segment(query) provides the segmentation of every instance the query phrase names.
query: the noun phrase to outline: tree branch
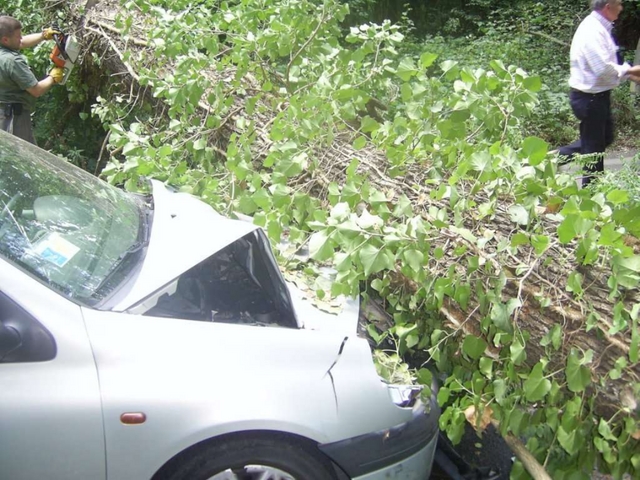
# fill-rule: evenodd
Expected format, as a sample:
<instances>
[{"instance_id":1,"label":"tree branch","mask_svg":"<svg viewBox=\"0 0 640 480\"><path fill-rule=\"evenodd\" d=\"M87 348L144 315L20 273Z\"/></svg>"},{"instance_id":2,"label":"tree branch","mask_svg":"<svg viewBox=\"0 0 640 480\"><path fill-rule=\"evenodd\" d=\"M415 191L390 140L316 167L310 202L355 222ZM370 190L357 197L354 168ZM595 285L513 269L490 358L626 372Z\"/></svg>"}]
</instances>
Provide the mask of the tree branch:
<instances>
[{"instance_id":1,"label":"tree branch","mask_svg":"<svg viewBox=\"0 0 640 480\"><path fill-rule=\"evenodd\" d=\"M289 80L290 70L292 65L297 58L306 48L317 35L321 27L324 23L326 19L326 12L324 4L323 6L322 15L315 29L307 40L293 56L289 62L287 66L285 76L286 88L290 93L290 84Z\"/></svg>"}]
</instances>

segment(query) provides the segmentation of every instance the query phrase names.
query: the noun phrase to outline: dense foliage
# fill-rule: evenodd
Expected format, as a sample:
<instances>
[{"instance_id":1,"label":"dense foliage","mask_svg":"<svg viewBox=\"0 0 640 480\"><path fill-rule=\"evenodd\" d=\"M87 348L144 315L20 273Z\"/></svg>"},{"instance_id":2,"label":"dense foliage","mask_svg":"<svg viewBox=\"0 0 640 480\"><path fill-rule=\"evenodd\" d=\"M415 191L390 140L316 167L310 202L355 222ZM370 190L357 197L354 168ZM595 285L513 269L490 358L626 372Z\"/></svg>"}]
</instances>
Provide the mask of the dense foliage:
<instances>
[{"instance_id":1,"label":"dense foliage","mask_svg":"<svg viewBox=\"0 0 640 480\"><path fill-rule=\"evenodd\" d=\"M577 124L568 103L568 68L569 48L573 34L579 22L589 11L587 1L562 0L558 2L541 2L535 1L503 2L499 0L483 0L461 9L457 2L424 2L425 15L417 17L408 11L408 19L423 27L416 28L404 48L408 53L424 51L435 52L469 66L481 66L494 59L517 65L531 74L539 75L544 83L539 96L540 104L525 127L528 134L540 136L555 147L569 143L577 137ZM640 126L637 97L624 87L614 91L613 106L619 133L616 147L638 147L635 132ZM632 64L639 35L638 20L640 14L637 2L625 2L625 9L616 27L616 34L625 60ZM439 12L447 18L441 18L433 12ZM437 19L426 25L430 19Z\"/></svg>"},{"instance_id":2,"label":"dense foliage","mask_svg":"<svg viewBox=\"0 0 640 480\"><path fill-rule=\"evenodd\" d=\"M543 2L536 0L522 0L515 2L511 0L431 0L427 2L419 0L342 0L350 9L349 21L355 24L371 21L379 23L387 19L396 23L405 18L411 21L420 36L427 35L480 36L495 22L510 23L515 30L523 26L529 28L538 29L553 35L560 34L561 39L576 27L578 22L589 12L590 0L557 0L553 2ZM640 9L638 0L624 0L624 11L617 24L618 38L624 48L635 48L640 30L637 22Z\"/></svg>"},{"instance_id":3,"label":"dense foliage","mask_svg":"<svg viewBox=\"0 0 640 480\"><path fill-rule=\"evenodd\" d=\"M447 377L438 397L445 410L440 424L454 442L462 435L469 407L491 414L503 431L528 438L527 446L557 478L588 478L594 466L620 474L639 471L638 428L631 404L623 404L613 415L599 416L593 401L608 382L627 376L632 380L638 360L638 307L623 303L622 291L638 285L639 258L625 243L624 233L636 233L635 209L622 189L596 195L576 187L573 177L559 174L556 164L546 156L548 145L538 138L522 136L529 112L535 107L542 80L498 61L487 61L484 68L471 68L426 51L418 57L400 55L404 39L399 27L387 22L353 27L343 39L341 25L348 9L336 2L262 0L191 7L179 2L134 0L116 23L125 35L137 35L131 17L137 12L154 18L148 40L155 58L136 62L133 54L123 58L145 86L168 107L166 117L156 116L145 122L131 120L129 103L102 100L94 110L111 130L111 147L124 155L124 162L115 157L103 173L110 181L135 188L140 175L156 177L198 195L223 211L251 214L277 244L285 237L294 250L307 244L316 264L298 267L313 279L316 266L330 263L338 272L330 288L315 284L319 298L358 294L364 282L370 281L366 294L384 298L396 324L388 331L398 339L400 354L423 350ZM611 325L591 305L579 303L589 287L580 271L573 273L562 290L585 310L586 328L603 337L623 332L633 338L631 348L603 378L592 378L589 367L601 361L601 351L571 349L560 322L544 336L542 357L529 363L526 353L530 335L519 317L525 301L522 288L533 269L517 258L537 255L534 265L557 262L605 268L609 276L609 295L619 299ZM481 320L472 332L438 314L449 304L466 311L472 303ZM353 161L331 179L332 150L344 150L343 138L350 138ZM372 96L393 105L386 119L364 113ZM539 309L551 308L558 292L545 286L536 291ZM374 181L376 167L365 164L377 152L384 152L383 182ZM505 216L512 232L492 230L490 223ZM515 280L521 288L507 296L504 285ZM569 248L572 258L553 257L559 248ZM431 373L422 368L417 377L428 385ZM526 475L519 466L512 475L517 478ZM220 75L207 76L211 64ZM513 265L509 278L502 265ZM289 256L287 269L297 268Z\"/></svg>"},{"instance_id":4,"label":"dense foliage","mask_svg":"<svg viewBox=\"0 0 640 480\"><path fill-rule=\"evenodd\" d=\"M55 87L38 101L34 118L35 136L39 146L67 158L77 165L94 172L105 132L97 118L91 117L91 107L103 86L104 78L94 75L87 77L88 72L76 72L64 87ZM41 32L44 27L54 25L66 32L73 32L76 27L69 23L68 10L64 2L51 3L28 0L0 1L0 11L16 18L22 23L22 35ZM53 42L44 42L33 48L24 50L20 53L26 56L37 79L43 78L52 67L49 56L53 47Z\"/></svg>"}]
</instances>

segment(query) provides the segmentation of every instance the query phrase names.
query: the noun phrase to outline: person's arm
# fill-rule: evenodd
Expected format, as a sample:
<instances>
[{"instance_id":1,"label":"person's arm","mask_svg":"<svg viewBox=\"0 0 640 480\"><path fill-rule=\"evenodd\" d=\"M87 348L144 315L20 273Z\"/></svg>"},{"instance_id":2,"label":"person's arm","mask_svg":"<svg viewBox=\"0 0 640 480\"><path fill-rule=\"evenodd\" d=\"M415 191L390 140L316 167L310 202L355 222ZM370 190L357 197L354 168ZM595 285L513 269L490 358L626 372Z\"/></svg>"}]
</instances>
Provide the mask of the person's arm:
<instances>
[{"instance_id":1,"label":"person's arm","mask_svg":"<svg viewBox=\"0 0 640 480\"><path fill-rule=\"evenodd\" d=\"M49 27L44 29L41 33L36 33L27 35L22 38L21 42L20 49L33 47L45 40L51 40L55 34L61 33L57 30Z\"/></svg>"},{"instance_id":2,"label":"person's arm","mask_svg":"<svg viewBox=\"0 0 640 480\"><path fill-rule=\"evenodd\" d=\"M629 77L632 81L636 82L638 77L640 77L640 65L635 65L630 67L627 73Z\"/></svg>"},{"instance_id":3,"label":"person's arm","mask_svg":"<svg viewBox=\"0 0 640 480\"><path fill-rule=\"evenodd\" d=\"M26 88L26 91L36 98L40 97L51 89L53 85L60 83L64 79L65 70L59 67L54 67L46 78L38 82L32 87Z\"/></svg>"},{"instance_id":4,"label":"person's arm","mask_svg":"<svg viewBox=\"0 0 640 480\"><path fill-rule=\"evenodd\" d=\"M45 40L44 33L33 33L35 34L30 34L23 37L22 38L20 46L20 49L29 48L33 47Z\"/></svg>"},{"instance_id":5,"label":"person's arm","mask_svg":"<svg viewBox=\"0 0 640 480\"><path fill-rule=\"evenodd\" d=\"M28 93L37 98L43 95L49 91L57 82L51 76L47 76L42 80L38 82L35 86L25 89Z\"/></svg>"}]
</instances>

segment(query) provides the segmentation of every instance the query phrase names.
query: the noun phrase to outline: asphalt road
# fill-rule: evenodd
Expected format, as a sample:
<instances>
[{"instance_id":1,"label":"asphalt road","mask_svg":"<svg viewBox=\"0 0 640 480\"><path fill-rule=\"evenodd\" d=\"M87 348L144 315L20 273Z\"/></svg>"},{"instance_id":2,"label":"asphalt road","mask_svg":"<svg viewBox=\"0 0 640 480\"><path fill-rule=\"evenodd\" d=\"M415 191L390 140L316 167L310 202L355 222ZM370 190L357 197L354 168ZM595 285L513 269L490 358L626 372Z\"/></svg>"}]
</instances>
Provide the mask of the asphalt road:
<instances>
[{"instance_id":1,"label":"asphalt road","mask_svg":"<svg viewBox=\"0 0 640 480\"><path fill-rule=\"evenodd\" d=\"M605 171L616 171L621 169L624 163L632 161L637 152L633 151L626 151L622 152L607 152L605 159ZM577 171L579 169L572 163L568 163L560 167L560 171L569 172Z\"/></svg>"},{"instance_id":2,"label":"asphalt road","mask_svg":"<svg viewBox=\"0 0 640 480\"><path fill-rule=\"evenodd\" d=\"M627 162L632 160L634 156L634 152L627 152L623 153L616 153L608 154L605 158L605 170L620 170L623 164L623 162Z\"/></svg>"}]
</instances>

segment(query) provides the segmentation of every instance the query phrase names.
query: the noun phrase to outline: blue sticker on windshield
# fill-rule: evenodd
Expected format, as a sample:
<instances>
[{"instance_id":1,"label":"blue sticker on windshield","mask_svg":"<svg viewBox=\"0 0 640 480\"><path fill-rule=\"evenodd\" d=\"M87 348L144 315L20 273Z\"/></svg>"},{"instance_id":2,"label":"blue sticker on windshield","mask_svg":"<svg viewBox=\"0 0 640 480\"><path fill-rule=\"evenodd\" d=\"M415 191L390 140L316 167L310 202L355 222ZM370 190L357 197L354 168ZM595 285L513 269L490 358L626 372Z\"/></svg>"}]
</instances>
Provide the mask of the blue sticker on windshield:
<instances>
[{"instance_id":1,"label":"blue sticker on windshield","mask_svg":"<svg viewBox=\"0 0 640 480\"><path fill-rule=\"evenodd\" d=\"M62 268L69 260L75 256L80 249L56 233L52 233L39 242L36 246L34 250L40 257Z\"/></svg>"}]
</instances>

